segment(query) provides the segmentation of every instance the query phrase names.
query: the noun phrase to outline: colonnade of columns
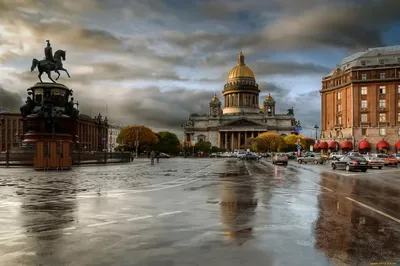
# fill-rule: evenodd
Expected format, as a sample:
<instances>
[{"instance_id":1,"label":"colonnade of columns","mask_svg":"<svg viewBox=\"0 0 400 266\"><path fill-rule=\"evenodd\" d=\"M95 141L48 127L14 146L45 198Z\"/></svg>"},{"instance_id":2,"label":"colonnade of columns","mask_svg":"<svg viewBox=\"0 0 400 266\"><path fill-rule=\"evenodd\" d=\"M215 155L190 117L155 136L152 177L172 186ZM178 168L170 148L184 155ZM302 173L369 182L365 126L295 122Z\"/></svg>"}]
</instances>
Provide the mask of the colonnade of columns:
<instances>
[{"instance_id":1,"label":"colonnade of columns","mask_svg":"<svg viewBox=\"0 0 400 266\"><path fill-rule=\"evenodd\" d=\"M229 94L224 96L224 107L249 107L258 106L259 104L259 99L258 94L252 93L232 93L234 94Z\"/></svg>"},{"instance_id":2,"label":"colonnade of columns","mask_svg":"<svg viewBox=\"0 0 400 266\"><path fill-rule=\"evenodd\" d=\"M232 151L236 149L240 149L251 148L246 146L247 144L247 140L250 138L254 138L258 136L260 134L264 132L265 131L228 131L224 132L219 132L218 135L218 147L221 148Z\"/></svg>"}]
</instances>

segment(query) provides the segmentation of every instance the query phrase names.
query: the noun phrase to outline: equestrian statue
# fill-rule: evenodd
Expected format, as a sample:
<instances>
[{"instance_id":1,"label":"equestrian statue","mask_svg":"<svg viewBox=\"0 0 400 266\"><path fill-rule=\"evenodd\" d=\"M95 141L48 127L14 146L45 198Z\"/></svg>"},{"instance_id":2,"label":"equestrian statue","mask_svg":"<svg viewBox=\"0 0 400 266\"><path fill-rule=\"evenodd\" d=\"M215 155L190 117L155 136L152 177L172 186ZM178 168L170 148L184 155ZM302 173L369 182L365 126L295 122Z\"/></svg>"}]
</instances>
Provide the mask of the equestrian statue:
<instances>
[{"instance_id":1,"label":"equestrian statue","mask_svg":"<svg viewBox=\"0 0 400 266\"><path fill-rule=\"evenodd\" d=\"M66 51L62 50L57 50L54 54L54 58L52 52L52 48L49 40L46 40L47 44L47 45L44 50L45 55L45 59L40 61L35 58L33 59L31 69L31 73L37 66L39 73L38 77L41 83L42 81L41 77L44 71L45 72L46 72L50 80L54 83L57 83L52 79L51 75L51 71L57 72L58 76L56 79L57 81L60 76L60 74L59 70L65 71L70 79L70 76L67 70L63 68L62 60L63 61L67 60L66 59Z\"/></svg>"}]
</instances>

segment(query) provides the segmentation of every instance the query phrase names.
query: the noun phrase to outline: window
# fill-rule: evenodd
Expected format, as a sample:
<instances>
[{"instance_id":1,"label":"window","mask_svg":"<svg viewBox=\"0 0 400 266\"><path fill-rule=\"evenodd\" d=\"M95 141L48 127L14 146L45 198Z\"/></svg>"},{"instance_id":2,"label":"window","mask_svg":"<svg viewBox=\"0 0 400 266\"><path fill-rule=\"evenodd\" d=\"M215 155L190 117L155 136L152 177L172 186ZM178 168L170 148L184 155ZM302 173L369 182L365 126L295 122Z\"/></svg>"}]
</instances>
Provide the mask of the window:
<instances>
[{"instance_id":1,"label":"window","mask_svg":"<svg viewBox=\"0 0 400 266\"><path fill-rule=\"evenodd\" d=\"M367 100L362 100L361 103L361 107L362 109L366 109L367 107Z\"/></svg>"},{"instance_id":2,"label":"window","mask_svg":"<svg viewBox=\"0 0 400 266\"><path fill-rule=\"evenodd\" d=\"M400 94L400 85L398 85L398 94ZM399 74L400 74L400 73L399 72Z\"/></svg>"},{"instance_id":3,"label":"window","mask_svg":"<svg viewBox=\"0 0 400 266\"><path fill-rule=\"evenodd\" d=\"M400 122L400 111L398 114L398 122Z\"/></svg>"},{"instance_id":4,"label":"window","mask_svg":"<svg viewBox=\"0 0 400 266\"><path fill-rule=\"evenodd\" d=\"M339 112L339 114L342 110L341 105L340 103L338 106L337 104L337 112Z\"/></svg>"},{"instance_id":5,"label":"window","mask_svg":"<svg viewBox=\"0 0 400 266\"><path fill-rule=\"evenodd\" d=\"M337 124L340 125L342 124L342 118L340 115L337 119Z\"/></svg>"},{"instance_id":6,"label":"window","mask_svg":"<svg viewBox=\"0 0 400 266\"><path fill-rule=\"evenodd\" d=\"M380 136L385 136L386 134L386 129L384 128L380 128L379 130Z\"/></svg>"},{"instance_id":7,"label":"window","mask_svg":"<svg viewBox=\"0 0 400 266\"><path fill-rule=\"evenodd\" d=\"M379 62L379 64L383 65L385 62L385 60L384 59L380 59Z\"/></svg>"},{"instance_id":8,"label":"window","mask_svg":"<svg viewBox=\"0 0 400 266\"><path fill-rule=\"evenodd\" d=\"M368 122L368 115L366 114L361 114L361 122L364 123Z\"/></svg>"},{"instance_id":9,"label":"window","mask_svg":"<svg viewBox=\"0 0 400 266\"><path fill-rule=\"evenodd\" d=\"M386 94L386 87L384 86L380 86L380 94Z\"/></svg>"},{"instance_id":10,"label":"window","mask_svg":"<svg viewBox=\"0 0 400 266\"><path fill-rule=\"evenodd\" d=\"M379 101L379 108L386 108L386 100L382 99Z\"/></svg>"},{"instance_id":11,"label":"window","mask_svg":"<svg viewBox=\"0 0 400 266\"><path fill-rule=\"evenodd\" d=\"M368 74L364 73L362 74L361 75L361 80L366 80L367 79L367 75Z\"/></svg>"},{"instance_id":12,"label":"window","mask_svg":"<svg viewBox=\"0 0 400 266\"><path fill-rule=\"evenodd\" d=\"M361 63L362 66L365 66L366 65L366 61L364 60L362 60Z\"/></svg>"},{"instance_id":13,"label":"window","mask_svg":"<svg viewBox=\"0 0 400 266\"><path fill-rule=\"evenodd\" d=\"M380 79L385 79L385 74L386 73L382 72L380 74Z\"/></svg>"},{"instance_id":14,"label":"window","mask_svg":"<svg viewBox=\"0 0 400 266\"><path fill-rule=\"evenodd\" d=\"M386 122L386 114L385 113L381 113L380 115L379 113L379 121L382 122Z\"/></svg>"},{"instance_id":15,"label":"window","mask_svg":"<svg viewBox=\"0 0 400 266\"><path fill-rule=\"evenodd\" d=\"M362 135L364 136L368 136L368 129L366 128L362 128Z\"/></svg>"},{"instance_id":16,"label":"window","mask_svg":"<svg viewBox=\"0 0 400 266\"><path fill-rule=\"evenodd\" d=\"M361 95L367 95L367 87L361 87Z\"/></svg>"},{"instance_id":17,"label":"window","mask_svg":"<svg viewBox=\"0 0 400 266\"><path fill-rule=\"evenodd\" d=\"M337 95L337 99L340 100L342 99L342 92L338 92Z\"/></svg>"},{"instance_id":18,"label":"window","mask_svg":"<svg viewBox=\"0 0 400 266\"><path fill-rule=\"evenodd\" d=\"M400 99L398 99L398 106L400 109Z\"/></svg>"},{"instance_id":19,"label":"window","mask_svg":"<svg viewBox=\"0 0 400 266\"><path fill-rule=\"evenodd\" d=\"M398 134L400 137L400 127L398 130Z\"/></svg>"}]
</instances>

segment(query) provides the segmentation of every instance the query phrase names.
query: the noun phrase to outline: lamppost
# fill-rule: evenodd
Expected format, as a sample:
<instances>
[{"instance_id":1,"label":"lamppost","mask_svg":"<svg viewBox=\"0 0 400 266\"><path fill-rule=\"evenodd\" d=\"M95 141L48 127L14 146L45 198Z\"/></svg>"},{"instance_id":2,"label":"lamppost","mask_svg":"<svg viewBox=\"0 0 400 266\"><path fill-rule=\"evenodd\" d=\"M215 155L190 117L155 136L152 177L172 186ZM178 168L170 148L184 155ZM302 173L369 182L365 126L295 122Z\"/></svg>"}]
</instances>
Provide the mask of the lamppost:
<instances>
[{"instance_id":1,"label":"lamppost","mask_svg":"<svg viewBox=\"0 0 400 266\"><path fill-rule=\"evenodd\" d=\"M317 141L317 133L319 128L318 125L315 125L314 128L316 132L315 133L316 138L315 138Z\"/></svg>"},{"instance_id":2,"label":"lamppost","mask_svg":"<svg viewBox=\"0 0 400 266\"><path fill-rule=\"evenodd\" d=\"M139 137L139 133L141 130L141 128L137 128L135 129L136 137L136 156L135 154L136 159L138 158L138 154L139 140L138 141Z\"/></svg>"}]
</instances>

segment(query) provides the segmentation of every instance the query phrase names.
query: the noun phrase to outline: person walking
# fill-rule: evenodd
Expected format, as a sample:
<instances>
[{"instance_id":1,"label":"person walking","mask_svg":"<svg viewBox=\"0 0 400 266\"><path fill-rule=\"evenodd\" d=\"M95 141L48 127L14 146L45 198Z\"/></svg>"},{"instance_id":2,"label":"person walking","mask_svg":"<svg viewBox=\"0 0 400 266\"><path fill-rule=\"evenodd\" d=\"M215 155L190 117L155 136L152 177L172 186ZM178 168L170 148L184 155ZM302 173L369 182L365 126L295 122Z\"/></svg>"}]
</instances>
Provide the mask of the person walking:
<instances>
[{"instance_id":1,"label":"person walking","mask_svg":"<svg viewBox=\"0 0 400 266\"><path fill-rule=\"evenodd\" d=\"M154 159L156 155L156 154L153 149L150 153L151 164L154 165Z\"/></svg>"},{"instance_id":2,"label":"person walking","mask_svg":"<svg viewBox=\"0 0 400 266\"><path fill-rule=\"evenodd\" d=\"M161 152L157 151L156 154L157 163L159 163L160 153Z\"/></svg>"}]
</instances>

